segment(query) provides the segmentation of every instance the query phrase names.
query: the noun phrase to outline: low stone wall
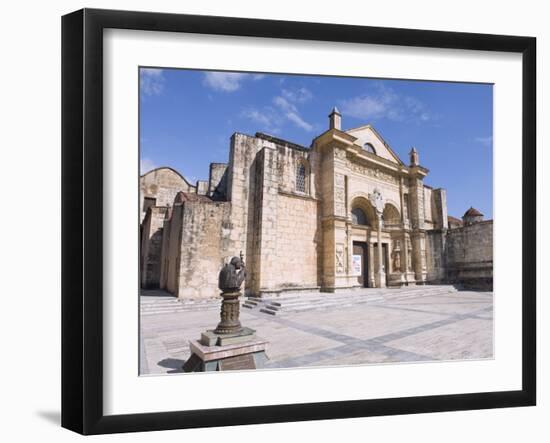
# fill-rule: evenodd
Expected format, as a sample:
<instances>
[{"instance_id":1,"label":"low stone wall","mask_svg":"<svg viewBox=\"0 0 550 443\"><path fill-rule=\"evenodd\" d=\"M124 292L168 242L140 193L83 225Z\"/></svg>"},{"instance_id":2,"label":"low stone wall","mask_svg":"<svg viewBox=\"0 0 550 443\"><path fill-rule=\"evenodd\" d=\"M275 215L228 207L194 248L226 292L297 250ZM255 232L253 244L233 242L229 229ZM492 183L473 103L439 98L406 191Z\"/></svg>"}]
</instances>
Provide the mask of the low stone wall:
<instances>
[{"instance_id":1,"label":"low stone wall","mask_svg":"<svg viewBox=\"0 0 550 443\"><path fill-rule=\"evenodd\" d=\"M447 283L456 284L466 288L492 290L493 282L493 220L488 220L466 226L448 230L436 230L427 232L427 253L428 283Z\"/></svg>"}]
</instances>

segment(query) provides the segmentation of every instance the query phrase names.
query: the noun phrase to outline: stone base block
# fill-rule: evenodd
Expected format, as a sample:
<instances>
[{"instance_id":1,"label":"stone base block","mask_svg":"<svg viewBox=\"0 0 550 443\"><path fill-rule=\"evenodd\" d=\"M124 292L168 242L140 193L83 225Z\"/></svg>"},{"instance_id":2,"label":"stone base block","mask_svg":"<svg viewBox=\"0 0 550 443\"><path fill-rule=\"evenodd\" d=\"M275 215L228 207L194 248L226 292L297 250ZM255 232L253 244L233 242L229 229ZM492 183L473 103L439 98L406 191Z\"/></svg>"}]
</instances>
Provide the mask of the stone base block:
<instances>
[{"instance_id":1,"label":"stone base block","mask_svg":"<svg viewBox=\"0 0 550 443\"><path fill-rule=\"evenodd\" d=\"M257 337L254 336L255 330L250 328L244 327L239 332L232 334L218 334L213 330L209 330L201 334L200 343L205 346L222 346L240 343L243 343L247 341L253 340Z\"/></svg>"},{"instance_id":2,"label":"stone base block","mask_svg":"<svg viewBox=\"0 0 550 443\"><path fill-rule=\"evenodd\" d=\"M267 341L254 336L250 340L241 343L211 346L204 345L198 340L190 341L191 356L186 362L183 367L184 372L195 372L218 371L236 370L257 369L262 368L265 363L268 359L266 352Z\"/></svg>"}]
</instances>

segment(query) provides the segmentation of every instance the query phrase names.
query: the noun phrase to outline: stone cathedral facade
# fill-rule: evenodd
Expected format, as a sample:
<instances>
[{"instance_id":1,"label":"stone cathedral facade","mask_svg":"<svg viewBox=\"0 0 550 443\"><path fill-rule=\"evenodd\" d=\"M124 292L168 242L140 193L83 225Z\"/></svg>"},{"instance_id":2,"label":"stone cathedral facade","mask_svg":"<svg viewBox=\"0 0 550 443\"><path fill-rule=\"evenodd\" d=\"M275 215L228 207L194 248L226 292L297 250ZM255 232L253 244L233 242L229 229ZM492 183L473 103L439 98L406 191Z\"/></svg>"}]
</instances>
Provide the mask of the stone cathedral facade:
<instances>
[{"instance_id":1,"label":"stone cathedral facade","mask_svg":"<svg viewBox=\"0 0 550 443\"><path fill-rule=\"evenodd\" d=\"M192 184L171 168L160 168L143 175L140 180L141 283L143 288L160 287L182 298L212 297L218 295L217 278L219 270L229 258L242 252L247 267L246 294L260 296L290 291L320 291L333 292L350 288L414 285L455 280L490 286L492 282L492 221L485 221L478 211L464 223L447 215L446 191L423 184L429 170L421 164L418 151L413 147L405 164L374 128L368 125L344 131L341 127L341 116L336 107L329 116L329 128L306 147L261 133L254 136L236 133L231 138L228 164L210 164L209 180Z\"/></svg>"}]
</instances>

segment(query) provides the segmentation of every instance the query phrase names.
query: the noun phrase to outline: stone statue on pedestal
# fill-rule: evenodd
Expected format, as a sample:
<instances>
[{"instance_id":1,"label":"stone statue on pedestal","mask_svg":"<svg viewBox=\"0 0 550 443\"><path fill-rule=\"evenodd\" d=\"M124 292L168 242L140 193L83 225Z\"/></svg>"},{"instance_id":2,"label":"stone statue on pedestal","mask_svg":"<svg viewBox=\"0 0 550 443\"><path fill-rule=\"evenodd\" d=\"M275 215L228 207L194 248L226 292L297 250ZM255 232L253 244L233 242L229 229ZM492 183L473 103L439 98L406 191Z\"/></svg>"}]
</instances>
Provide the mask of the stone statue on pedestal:
<instances>
[{"instance_id":1,"label":"stone statue on pedestal","mask_svg":"<svg viewBox=\"0 0 550 443\"><path fill-rule=\"evenodd\" d=\"M225 292L239 290L246 277L246 270L242 258L238 257L233 257L228 264L225 265L221 270L219 274L218 285L219 289Z\"/></svg>"},{"instance_id":2,"label":"stone statue on pedestal","mask_svg":"<svg viewBox=\"0 0 550 443\"><path fill-rule=\"evenodd\" d=\"M221 320L214 331L217 334L234 334L242 331L242 327L239 318L240 312L239 297L241 294L240 288L246 277L246 269L243 261L241 252L241 257L233 257L228 264L223 267L219 273L218 286L222 292L221 296L223 297L220 314Z\"/></svg>"},{"instance_id":3,"label":"stone statue on pedestal","mask_svg":"<svg viewBox=\"0 0 550 443\"><path fill-rule=\"evenodd\" d=\"M218 286L221 291L222 302L220 315L221 319L215 330L207 330L201 334L201 339L190 342L191 357L185 362L183 368L184 372L223 371L230 370L255 369L261 367L268 358L265 351L268 342L255 336L255 330L242 326L239 319L240 313L239 297L241 293L241 287L247 275L241 251L240 257L232 257L229 263L221 268L218 278Z\"/></svg>"}]
</instances>

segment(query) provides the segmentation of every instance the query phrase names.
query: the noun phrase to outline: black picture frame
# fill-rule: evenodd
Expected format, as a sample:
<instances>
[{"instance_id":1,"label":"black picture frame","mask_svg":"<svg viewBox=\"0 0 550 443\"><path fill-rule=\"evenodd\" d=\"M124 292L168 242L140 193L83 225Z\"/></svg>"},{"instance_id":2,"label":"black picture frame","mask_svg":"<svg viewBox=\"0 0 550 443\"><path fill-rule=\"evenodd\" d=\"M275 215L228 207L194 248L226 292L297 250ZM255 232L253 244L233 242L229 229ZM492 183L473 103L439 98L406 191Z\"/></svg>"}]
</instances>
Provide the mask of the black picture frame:
<instances>
[{"instance_id":1,"label":"black picture frame","mask_svg":"<svg viewBox=\"0 0 550 443\"><path fill-rule=\"evenodd\" d=\"M62 426L83 434L96 434L312 420L525 406L535 405L536 401L536 38L527 37L385 28L191 15L83 9L64 16L62 20ZM106 416L103 412L103 337L102 333L103 201L102 159L103 113L103 31L108 28L341 42L432 48L447 48L522 53L522 160L523 205L522 210L522 390L476 393L264 406Z\"/></svg>"}]
</instances>

